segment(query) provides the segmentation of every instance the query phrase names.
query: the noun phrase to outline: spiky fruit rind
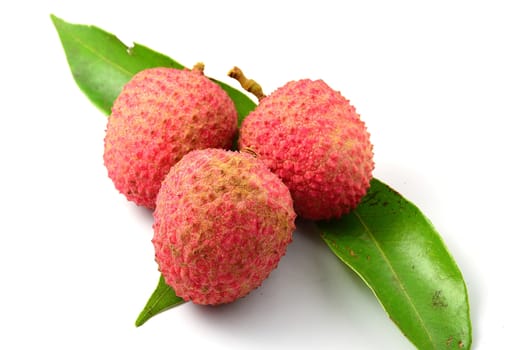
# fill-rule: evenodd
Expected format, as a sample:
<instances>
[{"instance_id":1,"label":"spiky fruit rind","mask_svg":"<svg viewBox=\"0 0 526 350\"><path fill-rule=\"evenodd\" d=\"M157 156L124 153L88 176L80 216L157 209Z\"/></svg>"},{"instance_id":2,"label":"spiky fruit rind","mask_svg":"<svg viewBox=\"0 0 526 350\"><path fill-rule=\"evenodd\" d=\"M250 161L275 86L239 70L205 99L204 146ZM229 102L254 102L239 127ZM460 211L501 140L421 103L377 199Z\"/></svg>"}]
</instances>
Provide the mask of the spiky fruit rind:
<instances>
[{"instance_id":1,"label":"spiky fruit rind","mask_svg":"<svg viewBox=\"0 0 526 350\"><path fill-rule=\"evenodd\" d=\"M218 304L231 302L247 294L262 283L277 265L291 240L296 215L294 211L290 192L283 182L262 163L249 154L215 149L208 149L189 152L172 168L161 186L154 215L154 244L156 260L167 284L173 287L177 295L198 304Z\"/></svg>"},{"instance_id":2,"label":"spiky fruit rind","mask_svg":"<svg viewBox=\"0 0 526 350\"><path fill-rule=\"evenodd\" d=\"M257 153L267 166L279 176L289 188L293 196L295 209L299 216L313 220L335 218L347 213L357 205L368 189L374 165L372 147L365 125L347 99L320 80L314 81L306 79L288 83L260 101L260 104L244 121L241 127L239 144L241 149L247 148Z\"/></svg>"},{"instance_id":3,"label":"spiky fruit rind","mask_svg":"<svg viewBox=\"0 0 526 350\"><path fill-rule=\"evenodd\" d=\"M185 154L192 150L211 147L230 148L237 131L237 113L233 102L219 86L211 81L199 70L180 70L168 68L152 68L140 72L127 83L114 103L108 122L105 140L104 162L107 168L109 177L113 180L115 187L129 199L139 205L154 208L156 197L162 181L171 167Z\"/></svg>"}]
</instances>

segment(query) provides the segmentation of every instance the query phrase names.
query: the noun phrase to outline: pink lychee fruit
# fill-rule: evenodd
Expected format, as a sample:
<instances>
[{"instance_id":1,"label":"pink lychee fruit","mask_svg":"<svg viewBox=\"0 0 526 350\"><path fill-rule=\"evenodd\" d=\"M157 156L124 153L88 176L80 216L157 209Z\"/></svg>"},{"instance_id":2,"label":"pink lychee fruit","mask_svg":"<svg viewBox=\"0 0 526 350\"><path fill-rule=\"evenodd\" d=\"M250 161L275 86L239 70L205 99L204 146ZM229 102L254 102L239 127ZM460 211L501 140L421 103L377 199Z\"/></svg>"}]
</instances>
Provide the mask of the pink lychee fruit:
<instances>
[{"instance_id":1,"label":"pink lychee fruit","mask_svg":"<svg viewBox=\"0 0 526 350\"><path fill-rule=\"evenodd\" d=\"M218 304L231 302L246 295L261 284L277 266L292 238L292 233L295 228L295 214L290 193L282 181L261 162L248 153L228 151L218 149L195 150L184 156L169 172L162 184L154 213L154 238L155 258L167 284L171 286L179 297L197 304Z\"/></svg>"},{"instance_id":2,"label":"pink lychee fruit","mask_svg":"<svg viewBox=\"0 0 526 350\"><path fill-rule=\"evenodd\" d=\"M240 131L240 148L253 150L267 166L280 177L289 188L293 197L295 209L299 216L313 220L337 218L355 208L368 189L374 167L372 147L369 134L364 123L348 100L321 80L314 81L305 79L290 82L266 97L261 97L259 106L243 121Z\"/></svg>"},{"instance_id":3,"label":"pink lychee fruit","mask_svg":"<svg viewBox=\"0 0 526 350\"><path fill-rule=\"evenodd\" d=\"M157 68L147 69L136 74L124 87L115 101L107 125L107 131L105 139L104 160L109 176L118 190L137 205L154 208L156 197L162 181L172 166L187 153L192 150L212 147L223 148L230 148L237 133L237 112L233 103L225 91L203 74L203 66L198 64L191 70L181 70L170 68Z\"/></svg>"}]
</instances>

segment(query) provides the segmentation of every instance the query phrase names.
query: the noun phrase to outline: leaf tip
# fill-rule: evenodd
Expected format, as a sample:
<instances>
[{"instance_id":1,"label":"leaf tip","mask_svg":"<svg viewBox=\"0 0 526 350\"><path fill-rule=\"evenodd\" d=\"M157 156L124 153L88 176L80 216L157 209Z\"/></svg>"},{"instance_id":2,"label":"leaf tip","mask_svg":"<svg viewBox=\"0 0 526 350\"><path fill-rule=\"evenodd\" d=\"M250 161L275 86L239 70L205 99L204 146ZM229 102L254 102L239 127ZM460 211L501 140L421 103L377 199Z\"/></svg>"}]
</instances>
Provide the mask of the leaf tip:
<instances>
[{"instance_id":1,"label":"leaf tip","mask_svg":"<svg viewBox=\"0 0 526 350\"><path fill-rule=\"evenodd\" d=\"M55 15L56 14L51 13L50 16L50 17L52 21L55 26L58 24L56 23L63 22L63 20Z\"/></svg>"},{"instance_id":2,"label":"leaf tip","mask_svg":"<svg viewBox=\"0 0 526 350\"><path fill-rule=\"evenodd\" d=\"M142 315L141 313L137 319L136 318L135 325L137 328L141 326L147 321L149 317L144 317L143 313Z\"/></svg>"}]
</instances>

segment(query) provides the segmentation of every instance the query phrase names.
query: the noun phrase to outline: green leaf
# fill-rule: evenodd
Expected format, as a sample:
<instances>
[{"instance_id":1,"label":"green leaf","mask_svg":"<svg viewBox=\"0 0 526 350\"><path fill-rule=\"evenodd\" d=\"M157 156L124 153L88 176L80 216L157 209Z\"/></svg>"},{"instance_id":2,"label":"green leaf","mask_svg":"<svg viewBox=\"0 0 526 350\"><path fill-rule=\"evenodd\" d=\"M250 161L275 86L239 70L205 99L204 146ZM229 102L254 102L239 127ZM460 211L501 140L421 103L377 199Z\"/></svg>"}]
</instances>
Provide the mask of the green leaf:
<instances>
[{"instance_id":1,"label":"green leaf","mask_svg":"<svg viewBox=\"0 0 526 350\"><path fill-rule=\"evenodd\" d=\"M147 320L156 315L166 310L181 304L185 302L183 299L177 296L172 288L166 284L164 279L161 275L157 286L144 308L136 320L135 325L138 327L144 324Z\"/></svg>"},{"instance_id":2,"label":"green leaf","mask_svg":"<svg viewBox=\"0 0 526 350\"><path fill-rule=\"evenodd\" d=\"M114 101L124 86L135 74L144 69L163 66L179 69L184 69L183 65L168 57L139 44L135 44L130 48L125 45L114 35L94 26L71 24L51 14L52 20L62 42L71 71L76 82L85 95L105 114L109 116ZM165 310L183 303L184 300L178 297L170 286L166 285L163 277L161 276L157 287L148 301L144 309L136 320L136 326L140 326L153 316ZM242 92L220 81L211 79L223 88L232 99L237 109L239 124L257 105Z\"/></svg>"},{"instance_id":3,"label":"green leaf","mask_svg":"<svg viewBox=\"0 0 526 350\"><path fill-rule=\"evenodd\" d=\"M125 84L139 71L149 68L162 66L183 69L183 66L170 58L137 43L131 48L126 47L116 36L96 27L91 26L71 24L51 14L52 20L58 33L66 54L71 71L77 84L90 100L106 114L110 114L113 103ZM153 316L167 309L185 302L176 295L172 288L167 285L161 275L158 285L140 314L136 321L136 326L140 326Z\"/></svg>"},{"instance_id":4,"label":"green leaf","mask_svg":"<svg viewBox=\"0 0 526 350\"><path fill-rule=\"evenodd\" d=\"M52 20L58 33L66 54L71 71L77 84L90 100L106 114L110 114L113 103L124 85L137 73L142 70L158 66L164 66L182 69L183 66L164 55L155 52L144 46L136 44L130 48L123 44L116 36L94 26L70 24L51 14Z\"/></svg>"},{"instance_id":5,"label":"green leaf","mask_svg":"<svg viewBox=\"0 0 526 350\"><path fill-rule=\"evenodd\" d=\"M392 319L416 346L423 349L456 348L469 348L471 344L471 328L466 288L460 272L434 228L418 209L384 184L377 180L373 180L368 194L354 212L337 221L318 223L323 232L322 236L332 250L350 267L360 275L376 295ZM88 98L108 116L111 112L113 102L123 87L137 72L149 68L162 66L183 69L182 65L170 58L139 44L130 48L123 44L116 36L94 26L70 24L51 14L52 20L59 35L75 81ZM158 285L137 320L135 325L140 326L154 315L184 302L165 282L161 275ZM214 80L228 93L235 103L239 116L239 124L257 105L243 93L222 82Z\"/></svg>"},{"instance_id":6,"label":"green leaf","mask_svg":"<svg viewBox=\"0 0 526 350\"><path fill-rule=\"evenodd\" d=\"M114 35L94 26L71 24L51 14L52 20L58 33L66 54L71 71L77 84L90 100L108 116L111 112L113 103L125 84L138 72L145 69L155 67L170 67L183 70L183 65L166 56L139 44L129 47L124 44ZM216 81L229 95L233 100L239 113L239 123L255 107L255 103L243 93L221 82Z\"/></svg>"},{"instance_id":7,"label":"green leaf","mask_svg":"<svg viewBox=\"0 0 526 350\"><path fill-rule=\"evenodd\" d=\"M469 349L471 345L471 327L467 289L460 271L434 227L416 206L405 199L398 193L377 179L372 179L370 190L356 210L338 220L322 222L318 223L323 239L334 253L349 267L357 273L372 290L390 317L413 344L420 349Z\"/></svg>"},{"instance_id":8,"label":"green leaf","mask_svg":"<svg viewBox=\"0 0 526 350\"><path fill-rule=\"evenodd\" d=\"M241 124L244 119L251 111L255 109L256 105L254 102L243 93L236 89L220 81L213 79L211 79L222 87L227 93L233 101L236 107L238 114L238 126L241 126Z\"/></svg>"}]
</instances>

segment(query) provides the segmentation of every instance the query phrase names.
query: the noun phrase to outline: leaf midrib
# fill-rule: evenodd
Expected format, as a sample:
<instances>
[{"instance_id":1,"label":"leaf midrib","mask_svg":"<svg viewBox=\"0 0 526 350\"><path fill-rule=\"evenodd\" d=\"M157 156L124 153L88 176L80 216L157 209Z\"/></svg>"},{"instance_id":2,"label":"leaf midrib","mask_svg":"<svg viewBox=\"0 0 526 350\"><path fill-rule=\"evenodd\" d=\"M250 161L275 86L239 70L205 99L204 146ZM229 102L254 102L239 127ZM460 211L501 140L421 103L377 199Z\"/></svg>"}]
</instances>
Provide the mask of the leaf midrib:
<instances>
[{"instance_id":1,"label":"leaf midrib","mask_svg":"<svg viewBox=\"0 0 526 350\"><path fill-rule=\"evenodd\" d=\"M115 67L118 70L131 77L135 74L122 66L117 64L105 56L100 54L96 49L90 46L79 38L80 37L67 33L69 34L68 36L92 53L92 54L111 66ZM114 37L112 37L116 40L120 42L118 38ZM127 46L122 45L125 47Z\"/></svg>"},{"instance_id":2,"label":"leaf midrib","mask_svg":"<svg viewBox=\"0 0 526 350\"><path fill-rule=\"evenodd\" d=\"M379 243L376 239L371 230L362 218L360 214L355 210L353 213L364 228L366 232L383 258L401 289L405 298L407 299L412 309L417 316L417 318L429 340L430 344L432 344L434 349L437 349L433 342L432 336L427 327L422 317L409 295L406 289L394 267L389 260L385 252Z\"/></svg>"},{"instance_id":3,"label":"leaf midrib","mask_svg":"<svg viewBox=\"0 0 526 350\"><path fill-rule=\"evenodd\" d=\"M139 321L140 319L139 325L140 325L144 324L147 320L154 316L153 311L155 307L163 301L165 296L169 293L171 292L170 287L165 286L164 288L158 296L151 303L147 301L147 307L149 304L149 308L145 308L141 313L137 321ZM178 297L180 300L174 303L167 306L165 307L167 308L171 307L176 306L184 302L183 298Z\"/></svg>"}]
</instances>

